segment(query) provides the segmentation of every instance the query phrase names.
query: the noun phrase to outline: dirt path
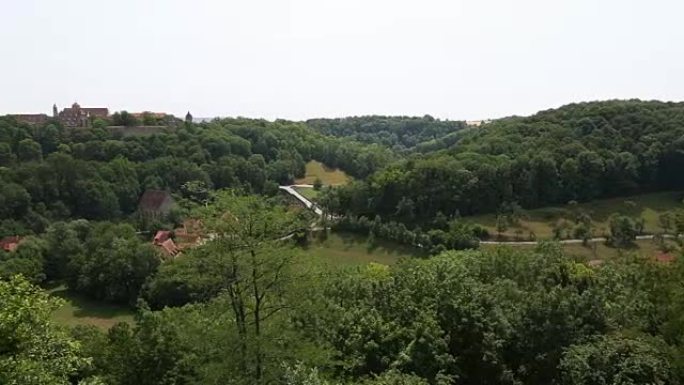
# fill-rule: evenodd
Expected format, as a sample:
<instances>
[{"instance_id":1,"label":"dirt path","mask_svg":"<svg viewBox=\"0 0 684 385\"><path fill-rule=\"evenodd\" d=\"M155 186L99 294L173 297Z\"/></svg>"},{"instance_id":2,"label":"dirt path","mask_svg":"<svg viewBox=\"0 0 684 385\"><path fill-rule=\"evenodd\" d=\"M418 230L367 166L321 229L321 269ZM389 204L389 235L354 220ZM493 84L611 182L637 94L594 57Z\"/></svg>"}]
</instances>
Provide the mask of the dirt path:
<instances>
[{"instance_id":1,"label":"dirt path","mask_svg":"<svg viewBox=\"0 0 684 385\"><path fill-rule=\"evenodd\" d=\"M487 245L514 245L512 246L521 245L535 245L542 241L481 241L480 244ZM582 244L584 240L580 239L567 239L558 241L561 244ZM596 237L588 240L587 243L591 243L604 242L608 239L604 237ZM650 240L654 238L654 235L642 235L636 237L636 240ZM672 235L664 235L664 238L671 239L676 238Z\"/></svg>"}]
</instances>

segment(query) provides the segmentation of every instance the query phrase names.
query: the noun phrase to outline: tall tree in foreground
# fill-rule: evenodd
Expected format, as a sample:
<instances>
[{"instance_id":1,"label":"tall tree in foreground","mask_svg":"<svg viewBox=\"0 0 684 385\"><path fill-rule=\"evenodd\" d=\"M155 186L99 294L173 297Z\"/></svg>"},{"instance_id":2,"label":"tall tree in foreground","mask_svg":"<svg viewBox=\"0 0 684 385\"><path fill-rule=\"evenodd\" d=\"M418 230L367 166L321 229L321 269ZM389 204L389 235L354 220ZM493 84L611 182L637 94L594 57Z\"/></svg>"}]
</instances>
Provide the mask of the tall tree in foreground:
<instances>
[{"instance_id":1,"label":"tall tree in foreground","mask_svg":"<svg viewBox=\"0 0 684 385\"><path fill-rule=\"evenodd\" d=\"M52 385L73 384L71 380L81 368L88 362L79 356L80 345L50 321L51 313L60 305L60 301L51 297L18 275L7 281L0 281L0 384L11 385Z\"/></svg>"},{"instance_id":2,"label":"tall tree in foreground","mask_svg":"<svg viewBox=\"0 0 684 385\"><path fill-rule=\"evenodd\" d=\"M284 359L272 349L283 342L287 326L283 326L284 314L292 308L292 301L288 301L288 288L292 287L295 280L294 269L297 255L296 250L289 245L290 239L305 228L307 224L283 206L271 205L262 198L253 196L240 196L227 191L217 195L213 205L203 210L205 226L215 239L206 246L215 254L224 260L227 296L237 337L237 369L248 376L250 383L259 384L267 382L268 366L280 364L279 359Z\"/></svg>"}]
</instances>

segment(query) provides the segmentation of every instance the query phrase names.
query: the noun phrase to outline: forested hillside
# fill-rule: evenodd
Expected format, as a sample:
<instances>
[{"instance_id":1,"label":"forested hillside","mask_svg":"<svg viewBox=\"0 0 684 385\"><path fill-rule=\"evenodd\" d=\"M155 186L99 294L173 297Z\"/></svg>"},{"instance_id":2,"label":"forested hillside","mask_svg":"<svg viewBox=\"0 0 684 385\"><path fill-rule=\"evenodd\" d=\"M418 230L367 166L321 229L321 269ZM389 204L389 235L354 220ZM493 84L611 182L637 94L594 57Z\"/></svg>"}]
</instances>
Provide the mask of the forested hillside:
<instances>
[{"instance_id":1,"label":"forested hillside","mask_svg":"<svg viewBox=\"0 0 684 385\"><path fill-rule=\"evenodd\" d=\"M108 220L126 217L135 211L139 197L147 189L167 190L190 199L201 197L212 189L238 188L255 193L270 195L276 194L278 184L286 184L303 175L306 161L316 159L361 178L365 177L387 163L390 156L389 151L374 145L365 146L346 139L338 139L322 136L302 124L283 121L272 122L242 119L226 119L198 125L186 125L169 132L145 136L123 136L110 132L107 127L67 129L55 122L42 126L31 126L19 123L8 117L0 117L0 236L43 232L51 221L78 218Z\"/></svg>"},{"instance_id":2,"label":"forested hillside","mask_svg":"<svg viewBox=\"0 0 684 385\"><path fill-rule=\"evenodd\" d=\"M684 185L684 103L611 101L570 105L531 116L501 119L476 128L434 119L378 116L301 122L228 119L163 128L148 135L113 133L105 123L70 130L55 122L33 127L2 116L0 123L0 384L25 385L476 385L525 385L684 384L684 203L680 191ZM492 239L529 213L528 222L555 220L545 231L561 242L528 240L502 245ZM310 210L277 187L304 176L307 163L312 185L298 185L321 211ZM166 212L145 213L139 205L148 189L176 201ZM123 312L124 317L73 305L72 298ZM628 201L596 199L664 190ZM647 228L654 231L638 242L648 242L648 253L640 253L635 241ZM568 253L564 248L568 239L588 254ZM597 219L605 226L606 238L594 239ZM72 317L67 323L57 320L55 310ZM464 217L479 213L497 213L480 216L480 223ZM566 208L526 209L569 203ZM562 210L570 219L553 216Z\"/></svg>"},{"instance_id":3,"label":"forested hillside","mask_svg":"<svg viewBox=\"0 0 684 385\"><path fill-rule=\"evenodd\" d=\"M332 210L339 213L350 212L357 215L375 216L409 222L430 220L440 213L448 217L498 211L504 205L515 202L525 209L572 201L584 202L599 198L626 195L638 192L684 188L684 114L684 103L643 102L634 100L586 103L566 106L556 110L544 111L530 117L502 119L463 133L458 141L449 148L423 154L414 154L390 165L367 179L337 190Z\"/></svg>"},{"instance_id":4,"label":"forested hillside","mask_svg":"<svg viewBox=\"0 0 684 385\"><path fill-rule=\"evenodd\" d=\"M337 119L313 119L306 122L309 126L326 135L350 138L362 142L380 144L399 152L411 150L420 145L424 146L435 145L446 136L457 132L465 128L465 123L460 121L439 120L427 115L423 117L405 117L373 116L353 117Z\"/></svg>"}]
</instances>

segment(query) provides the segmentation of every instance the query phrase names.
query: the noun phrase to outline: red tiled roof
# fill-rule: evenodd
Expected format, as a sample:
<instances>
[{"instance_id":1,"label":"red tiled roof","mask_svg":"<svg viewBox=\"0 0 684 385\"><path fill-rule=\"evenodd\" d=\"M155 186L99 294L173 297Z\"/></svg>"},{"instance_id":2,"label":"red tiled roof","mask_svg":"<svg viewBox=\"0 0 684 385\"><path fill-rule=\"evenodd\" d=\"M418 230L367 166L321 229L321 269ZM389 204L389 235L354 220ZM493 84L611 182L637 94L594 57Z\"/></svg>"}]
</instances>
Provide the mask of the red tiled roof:
<instances>
[{"instance_id":1,"label":"red tiled roof","mask_svg":"<svg viewBox=\"0 0 684 385\"><path fill-rule=\"evenodd\" d=\"M157 245L159 245L171 238L171 232L169 231L159 230L155 235L153 243Z\"/></svg>"},{"instance_id":2,"label":"red tiled roof","mask_svg":"<svg viewBox=\"0 0 684 385\"><path fill-rule=\"evenodd\" d=\"M96 108L81 108L81 110L85 112L90 114L91 116L98 117L106 117L110 114L108 108L94 107Z\"/></svg>"},{"instance_id":3,"label":"red tiled roof","mask_svg":"<svg viewBox=\"0 0 684 385\"><path fill-rule=\"evenodd\" d=\"M172 239L167 239L167 240L163 242L159 245L164 252L169 256L173 256L177 255L180 251Z\"/></svg>"},{"instance_id":4,"label":"red tiled roof","mask_svg":"<svg viewBox=\"0 0 684 385\"><path fill-rule=\"evenodd\" d=\"M21 241L21 237L17 236L8 236L1 239L0 240L0 248L7 252L11 252L16 250L18 246Z\"/></svg>"},{"instance_id":5,"label":"red tiled roof","mask_svg":"<svg viewBox=\"0 0 684 385\"><path fill-rule=\"evenodd\" d=\"M675 260L675 256L671 254L667 253L662 253L656 256L655 255L655 260L662 263L670 263L674 261Z\"/></svg>"},{"instance_id":6,"label":"red tiled roof","mask_svg":"<svg viewBox=\"0 0 684 385\"><path fill-rule=\"evenodd\" d=\"M137 118L141 118L145 115L148 114L153 117L156 118L164 118L169 115L168 114L161 112L152 112L147 111L143 112L139 112L131 113L129 114Z\"/></svg>"}]
</instances>

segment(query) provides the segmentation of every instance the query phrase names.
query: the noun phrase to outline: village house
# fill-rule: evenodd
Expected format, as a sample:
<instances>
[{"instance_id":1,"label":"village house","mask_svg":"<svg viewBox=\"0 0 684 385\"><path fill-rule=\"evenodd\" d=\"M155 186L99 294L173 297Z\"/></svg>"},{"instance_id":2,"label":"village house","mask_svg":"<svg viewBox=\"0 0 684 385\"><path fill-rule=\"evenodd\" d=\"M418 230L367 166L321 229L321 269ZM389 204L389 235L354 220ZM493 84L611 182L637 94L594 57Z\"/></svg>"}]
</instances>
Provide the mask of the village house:
<instances>
[{"instance_id":1,"label":"village house","mask_svg":"<svg viewBox=\"0 0 684 385\"><path fill-rule=\"evenodd\" d=\"M672 254L664 252L659 254L654 257L654 260L660 263L666 264L670 264L676 260L676 257Z\"/></svg>"},{"instance_id":2,"label":"village house","mask_svg":"<svg viewBox=\"0 0 684 385\"><path fill-rule=\"evenodd\" d=\"M166 256L171 258L177 256L181 251L179 247L175 243L171 236L173 232L164 230L158 230L153 240L153 245L157 246Z\"/></svg>"},{"instance_id":3,"label":"village house","mask_svg":"<svg viewBox=\"0 0 684 385\"><path fill-rule=\"evenodd\" d=\"M1 239L0 240L0 249L4 250L6 252L11 252L15 251L18 247L22 240L22 238L18 236L8 236Z\"/></svg>"},{"instance_id":4,"label":"village house","mask_svg":"<svg viewBox=\"0 0 684 385\"><path fill-rule=\"evenodd\" d=\"M138 210L140 214L150 218L161 218L167 216L170 212L174 205L174 201L171 195L167 191L157 190L146 190L140 198L138 206Z\"/></svg>"},{"instance_id":5,"label":"village house","mask_svg":"<svg viewBox=\"0 0 684 385\"><path fill-rule=\"evenodd\" d=\"M164 230L158 230L153 239L152 244L158 247L167 257L172 258L178 256L182 250L198 246L202 244L202 222L197 219L186 219L181 226L172 231Z\"/></svg>"}]
</instances>

